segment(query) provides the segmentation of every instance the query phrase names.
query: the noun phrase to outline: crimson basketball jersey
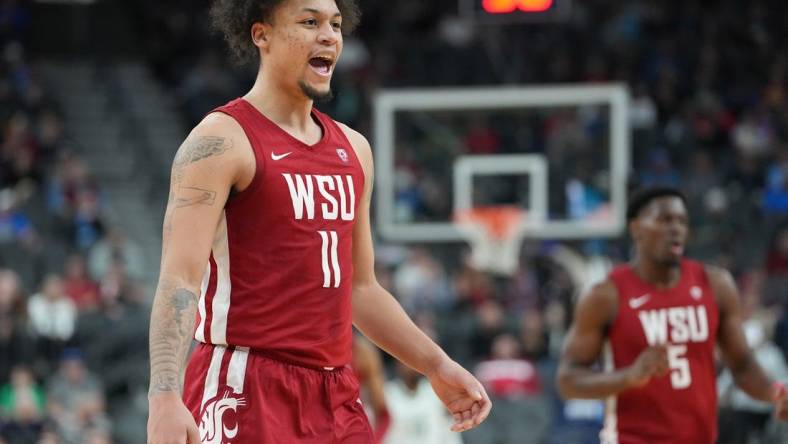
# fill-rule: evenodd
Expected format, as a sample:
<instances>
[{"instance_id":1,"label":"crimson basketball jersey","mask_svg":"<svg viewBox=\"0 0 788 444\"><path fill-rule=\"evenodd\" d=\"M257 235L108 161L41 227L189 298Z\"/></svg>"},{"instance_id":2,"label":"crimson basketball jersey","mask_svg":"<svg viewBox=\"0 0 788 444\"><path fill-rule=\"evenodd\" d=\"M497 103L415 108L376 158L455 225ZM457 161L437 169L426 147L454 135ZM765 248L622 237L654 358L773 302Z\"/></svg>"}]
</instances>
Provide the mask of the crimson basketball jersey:
<instances>
[{"instance_id":1,"label":"crimson basketball jersey","mask_svg":"<svg viewBox=\"0 0 788 444\"><path fill-rule=\"evenodd\" d=\"M229 115L239 123L250 142L256 161L256 174L247 189L229 198L220 219L200 294L195 339L203 343L251 348L275 359L312 367L338 367L350 363L352 340L351 284L353 275L352 258L352 240L353 228L364 187L364 172L353 148L340 127L332 119L316 110L312 110L312 117L322 128L323 136L317 144L310 146L296 139L268 119L248 102L240 98L214 110Z\"/></svg>"},{"instance_id":2,"label":"crimson basketball jersey","mask_svg":"<svg viewBox=\"0 0 788 444\"><path fill-rule=\"evenodd\" d=\"M658 444L679 443L710 444L716 442L717 412L715 361L714 356L719 319L717 303L702 263L684 259L681 264L681 278L673 288L661 290L645 282L627 265L618 267L611 272L610 277L618 290L618 313L609 330L608 367L618 369L630 366L648 345L667 344L670 370L666 376L652 379L645 387L626 390L607 400L605 426L600 435L602 444Z\"/></svg>"}]
</instances>

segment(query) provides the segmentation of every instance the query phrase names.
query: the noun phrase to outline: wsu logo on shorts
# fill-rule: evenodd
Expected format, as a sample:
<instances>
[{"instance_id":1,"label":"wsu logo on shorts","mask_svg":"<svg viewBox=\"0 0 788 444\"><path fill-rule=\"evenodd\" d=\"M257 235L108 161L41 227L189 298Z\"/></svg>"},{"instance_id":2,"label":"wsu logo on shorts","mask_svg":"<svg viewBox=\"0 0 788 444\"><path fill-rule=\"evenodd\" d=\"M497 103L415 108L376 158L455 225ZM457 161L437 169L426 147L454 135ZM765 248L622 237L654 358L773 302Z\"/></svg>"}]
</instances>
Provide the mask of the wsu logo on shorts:
<instances>
[{"instance_id":1,"label":"wsu logo on shorts","mask_svg":"<svg viewBox=\"0 0 788 444\"><path fill-rule=\"evenodd\" d=\"M238 432L238 426L237 421L234 427L228 428L224 422L224 415L230 409L234 414L238 408L246 405L245 398L241 397L236 398L231 396L231 392L227 391L222 398L217 397L210 401L204 406L199 426L199 435L203 444L231 444L224 439L231 440L237 436Z\"/></svg>"}]
</instances>

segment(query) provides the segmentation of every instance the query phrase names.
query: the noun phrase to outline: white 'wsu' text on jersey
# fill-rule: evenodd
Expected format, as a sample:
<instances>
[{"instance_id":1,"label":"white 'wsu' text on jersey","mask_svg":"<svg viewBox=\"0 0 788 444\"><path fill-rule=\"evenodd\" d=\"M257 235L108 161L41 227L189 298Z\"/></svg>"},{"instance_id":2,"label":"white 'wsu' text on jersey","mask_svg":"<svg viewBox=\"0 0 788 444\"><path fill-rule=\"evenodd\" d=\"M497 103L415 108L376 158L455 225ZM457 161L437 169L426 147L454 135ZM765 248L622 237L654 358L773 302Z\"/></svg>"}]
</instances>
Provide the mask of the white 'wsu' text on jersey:
<instances>
[{"instance_id":1,"label":"white 'wsu' text on jersey","mask_svg":"<svg viewBox=\"0 0 788 444\"><path fill-rule=\"evenodd\" d=\"M648 343L653 346L669 343L676 344L682 344L690 342L705 342L709 337L709 328L706 307L702 305L674 307L639 311L638 316Z\"/></svg>"},{"instance_id":2,"label":"white 'wsu' text on jersey","mask_svg":"<svg viewBox=\"0 0 788 444\"><path fill-rule=\"evenodd\" d=\"M295 220L315 219L316 198L319 194L323 201L319 206L323 220L334 220L353 221L355 214L355 203L356 199L354 185L352 176L330 175L319 175L282 173L288 188L292 202ZM314 190L317 189L317 196Z\"/></svg>"}]
</instances>

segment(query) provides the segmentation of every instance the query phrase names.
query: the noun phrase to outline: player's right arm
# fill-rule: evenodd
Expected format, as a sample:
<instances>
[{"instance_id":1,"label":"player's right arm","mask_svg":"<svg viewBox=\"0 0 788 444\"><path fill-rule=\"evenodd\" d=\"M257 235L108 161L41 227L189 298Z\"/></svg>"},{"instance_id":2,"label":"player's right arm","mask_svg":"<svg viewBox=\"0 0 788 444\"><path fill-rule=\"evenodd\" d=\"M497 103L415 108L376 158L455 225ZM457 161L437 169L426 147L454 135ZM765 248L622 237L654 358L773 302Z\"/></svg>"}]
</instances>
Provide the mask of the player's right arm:
<instances>
[{"instance_id":1,"label":"player's right arm","mask_svg":"<svg viewBox=\"0 0 788 444\"><path fill-rule=\"evenodd\" d=\"M664 345L646 348L630 367L613 371L600 371L594 368L601 356L608 328L615 318L618 308L618 299L616 287L609 279L594 286L580 298L576 306L573 323L567 333L557 375L557 386L562 397L566 399L601 399L618 393L627 389L644 385L654 376L664 375L668 370L667 350Z\"/></svg>"},{"instance_id":2,"label":"player's right arm","mask_svg":"<svg viewBox=\"0 0 788 444\"><path fill-rule=\"evenodd\" d=\"M237 123L225 114L211 114L196 127L178 150L172 167L169 198L164 219L161 270L152 309L149 334L150 356L150 373L148 439L149 444L189 443L195 444L200 442L195 422L181 399L185 362L192 340L200 286L220 217L231 189L240 185L244 166L249 164L245 154L251 155L251 151L243 149L248 142Z\"/></svg>"}]
</instances>

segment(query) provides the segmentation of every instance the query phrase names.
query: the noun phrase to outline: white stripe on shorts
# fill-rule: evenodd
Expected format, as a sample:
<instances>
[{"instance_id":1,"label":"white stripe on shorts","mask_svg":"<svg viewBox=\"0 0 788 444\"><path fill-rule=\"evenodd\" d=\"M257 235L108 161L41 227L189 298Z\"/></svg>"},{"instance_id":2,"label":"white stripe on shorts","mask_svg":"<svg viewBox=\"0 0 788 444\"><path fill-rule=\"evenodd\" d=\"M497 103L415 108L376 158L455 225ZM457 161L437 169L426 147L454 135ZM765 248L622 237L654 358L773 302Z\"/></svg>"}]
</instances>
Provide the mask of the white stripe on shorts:
<instances>
[{"instance_id":1,"label":"white stripe on shorts","mask_svg":"<svg viewBox=\"0 0 788 444\"><path fill-rule=\"evenodd\" d=\"M245 380L245 376L249 351L249 347L239 347L234 350L229 363L227 377L227 386L233 389L234 394L242 394Z\"/></svg>"},{"instance_id":2,"label":"white stripe on shorts","mask_svg":"<svg viewBox=\"0 0 788 444\"><path fill-rule=\"evenodd\" d=\"M218 392L220 372L222 361L226 348L222 346L214 346L211 362L205 378L204 390L201 405L201 412L209 400L215 398Z\"/></svg>"}]
</instances>

